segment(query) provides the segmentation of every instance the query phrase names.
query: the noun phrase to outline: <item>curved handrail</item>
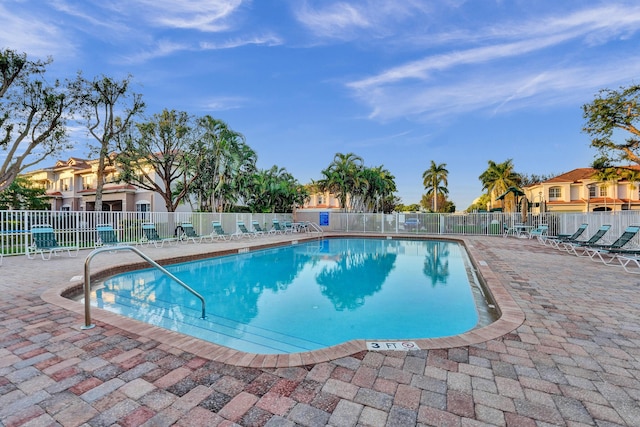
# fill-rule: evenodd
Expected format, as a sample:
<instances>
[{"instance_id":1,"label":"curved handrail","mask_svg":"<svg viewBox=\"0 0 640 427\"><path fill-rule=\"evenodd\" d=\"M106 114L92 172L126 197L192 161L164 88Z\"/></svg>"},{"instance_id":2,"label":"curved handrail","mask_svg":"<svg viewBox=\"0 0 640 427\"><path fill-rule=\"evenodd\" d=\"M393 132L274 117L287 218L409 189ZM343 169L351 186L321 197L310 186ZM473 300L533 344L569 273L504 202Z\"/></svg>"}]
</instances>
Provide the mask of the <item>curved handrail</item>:
<instances>
[{"instance_id":1,"label":"curved handrail","mask_svg":"<svg viewBox=\"0 0 640 427\"><path fill-rule=\"evenodd\" d=\"M90 292L91 288L90 281L90 263L94 256L101 252L123 250L129 250L134 252L154 267L158 269L175 281L184 288L195 296L200 299L202 306L202 318L206 319L205 300L201 295L163 267L136 248L131 246L113 246L111 247L102 247L94 250L86 257L84 268L84 286L85 314L85 325L80 328L83 329L90 329L96 326L91 323L90 302Z\"/></svg>"}]
</instances>

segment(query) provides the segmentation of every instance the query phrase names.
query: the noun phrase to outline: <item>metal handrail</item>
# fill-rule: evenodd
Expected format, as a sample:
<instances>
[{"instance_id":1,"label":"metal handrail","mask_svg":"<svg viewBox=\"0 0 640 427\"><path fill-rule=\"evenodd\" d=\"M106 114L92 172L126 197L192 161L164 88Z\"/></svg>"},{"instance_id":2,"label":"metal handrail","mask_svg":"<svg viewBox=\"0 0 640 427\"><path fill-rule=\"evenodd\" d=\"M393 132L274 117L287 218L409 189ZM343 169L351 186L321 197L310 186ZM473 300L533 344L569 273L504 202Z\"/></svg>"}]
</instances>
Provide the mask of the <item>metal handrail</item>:
<instances>
[{"instance_id":1,"label":"metal handrail","mask_svg":"<svg viewBox=\"0 0 640 427\"><path fill-rule=\"evenodd\" d=\"M184 288L195 296L200 299L202 306L202 319L206 319L205 300L201 295L163 267L154 261L142 252L136 248L131 246L114 246L110 247L102 247L94 250L86 257L84 268L84 288L85 310L85 325L80 328L83 329L90 329L96 326L91 323L91 315L90 310L91 306L90 301L90 293L91 289L90 280L90 263L94 256L99 253L108 251L129 250L134 252L154 267L158 269L175 281Z\"/></svg>"}]
</instances>

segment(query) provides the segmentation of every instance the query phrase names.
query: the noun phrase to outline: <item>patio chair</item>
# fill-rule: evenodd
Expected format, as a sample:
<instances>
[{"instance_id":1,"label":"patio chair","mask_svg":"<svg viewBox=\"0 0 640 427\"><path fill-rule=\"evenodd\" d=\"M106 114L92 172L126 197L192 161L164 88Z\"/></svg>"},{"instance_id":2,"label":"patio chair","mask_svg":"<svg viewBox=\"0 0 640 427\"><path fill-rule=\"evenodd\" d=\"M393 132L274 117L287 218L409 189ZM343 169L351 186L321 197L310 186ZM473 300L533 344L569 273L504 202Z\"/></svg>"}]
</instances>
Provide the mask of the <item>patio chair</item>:
<instances>
[{"instance_id":1,"label":"patio chair","mask_svg":"<svg viewBox=\"0 0 640 427\"><path fill-rule=\"evenodd\" d=\"M634 274L640 274L640 253L634 255L631 254L619 255L615 258L619 260L621 266L623 267L626 272ZM634 269L631 265L635 266Z\"/></svg>"},{"instance_id":2,"label":"patio chair","mask_svg":"<svg viewBox=\"0 0 640 427\"><path fill-rule=\"evenodd\" d=\"M611 261L615 260L618 255L627 252L627 254L636 254L640 252L640 249L626 251L622 248L629 243L636 235L640 230L640 226L634 225L627 227L621 235L616 241L609 245L599 244L592 245L584 248L584 253L589 256L592 260L597 261L598 259L605 264L609 264ZM604 260L606 256L608 259Z\"/></svg>"},{"instance_id":3,"label":"patio chair","mask_svg":"<svg viewBox=\"0 0 640 427\"><path fill-rule=\"evenodd\" d=\"M292 233L292 230L290 229L285 228L284 226L280 224L279 220L275 219L273 219L272 224L273 222L273 226L272 231L273 229L275 234L283 234Z\"/></svg>"},{"instance_id":4,"label":"patio chair","mask_svg":"<svg viewBox=\"0 0 640 427\"><path fill-rule=\"evenodd\" d=\"M186 243L193 240L193 243L201 243L203 239L207 238L208 236L201 235L196 232L192 223L188 222L183 222L180 226L182 230L181 240Z\"/></svg>"},{"instance_id":5,"label":"patio chair","mask_svg":"<svg viewBox=\"0 0 640 427\"><path fill-rule=\"evenodd\" d=\"M176 243L177 241L175 237L162 237L158 234L155 223L142 223L143 236L144 240L142 243L146 242L148 246L152 244L156 247L163 247L164 243L167 242L171 245Z\"/></svg>"},{"instance_id":6,"label":"patio chair","mask_svg":"<svg viewBox=\"0 0 640 427\"><path fill-rule=\"evenodd\" d=\"M559 234L556 236L551 236L546 239L544 243L549 245L555 248L559 248L559 245L563 243L576 242L577 240L584 232L587 228L588 224L583 222L573 234Z\"/></svg>"},{"instance_id":7,"label":"patio chair","mask_svg":"<svg viewBox=\"0 0 640 427\"><path fill-rule=\"evenodd\" d=\"M259 222L254 220L253 222L252 220L252 225L253 229L257 236L260 235L265 235L265 230L263 230L259 223Z\"/></svg>"},{"instance_id":8,"label":"patio chair","mask_svg":"<svg viewBox=\"0 0 640 427\"><path fill-rule=\"evenodd\" d=\"M547 224L541 224L537 227L533 229L532 229L527 232L528 238L531 239L535 237L539 242L544 244L545 241L547 237L548 232L548 228L549 228Z\"/></svg>"},{"instance_id":9,"label":"patio chair","mask_svg":"<svg viewBox=\"0 0 640 427\"><path fill-rule=\"evenodd\" d=\"M211 234L211 237L212 241L221 239L225 241L229 239L229 240L233 238L233 235L226 233L222 227L221 223L213 220L212 224L213 230Z\"/></svg>"},{"instance_id":10,"label":"patio chair","mask_svg":"<svg viewBox=\"0 0 640 427\"><path fill-rule=\"evenodd\" d=\"M591 246L597 244L608 231L612 226L609 224L603 224L597 231L589 240L585 241L565 242L560 249L566 250L567 252L572 253L577 256L586 255L585 247ZM578 250L582 251L579 255Z\"/></svg>"},{"instance_id":11,"label":"patio chair","mask_svg":"<svg viewBox=\"0 0 640 427\"><path fill-rule=\"evenodd\" d=\"M63 251L67 251L70 257L77 257L79 248L78 246L60 246L56 238L55 232L52 226L47 224L41 224L37 225L33 225L31 229L32 244L31 248L27 247L26 250L26 254L29 259L33 259L32 253L35 254L40 253L43 260L50 260L52 255L59 256ZM48 254L47 258L44 254Z\"/></svg>"},{"instance_id":12,"label":"patio chair","mask_svg":"<svg viewBox=\"0 0 640 427\"><path fill-rule=\"evenodd\" d=\"M232 235L238 238L245 237L256 238L257 234L256 233L249 230L247 228L243 221L238 221L237 224L238 231Z\"/></svg>"},{"instance_id":13,"label":"patio chair","mask_svg":"<svg viewBox=\"0 0 640 427\"><path fill-rule=\"evenodd\" d=\"M108 224L97 224L96 227L98 237L95 244L95 247L106 246L117 246L125 243L120 242L118 238L112 225Z\"/></svg>"}]
</instances>

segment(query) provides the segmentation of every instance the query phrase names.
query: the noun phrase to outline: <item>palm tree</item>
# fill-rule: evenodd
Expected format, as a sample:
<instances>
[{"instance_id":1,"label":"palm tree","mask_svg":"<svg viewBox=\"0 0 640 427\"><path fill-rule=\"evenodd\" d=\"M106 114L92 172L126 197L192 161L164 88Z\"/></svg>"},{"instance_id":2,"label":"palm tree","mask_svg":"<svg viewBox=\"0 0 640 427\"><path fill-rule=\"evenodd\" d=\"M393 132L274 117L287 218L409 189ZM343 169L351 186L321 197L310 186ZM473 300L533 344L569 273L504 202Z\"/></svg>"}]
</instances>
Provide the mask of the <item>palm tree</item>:
<instances>
[{"instance_id":1,"label":"palm tree","mask_svg":"<svg viewBox=\"0 0 640 427\"><path fill-rule=\"evenodd\" d=\"M487 192L490 196L491 201L495 200L497 196L505 193L508 188L514 186L518 186L520 181L520 176L514 172L514 168L512 159L509 159L502 163L496 163L490 159L488 162L488 169L481 174L479 178L483 185L483 189L488 191Z\"/></svg>"},{"instance_id":2,"label":"palm tree","mask_svg":"<svg viewBox=\"0 0 640 427\"><path fill-rule=\"evenodd\" d=\"M336 195L344 211L348 211L347 201L353 193L354 189L358 189L361 182L360 175L363 165L363 159L353 153L341 154L343 153L337 153L329 167L321 172L325 177L317 182L322 191L328 191Z\"/></svg>"},{"instance_id":3,"label":"palm tree","mask_svg":"<svg viewBox=\"0 0 640 427\"><path fill-rule=\"evenodd\" d=\"M633 191L639 187L637 185L640 180L640 171L636 169L624 169L622 173L622 177L625 178L628 182L629 193L628 196L628 205L630 211L631 209L631 195Z\"/></svg>"},{"instance_id":4,"label":"palm tree","mask_svg":"<svg viewBox=\"0 0 640 427\"><path fill-rule=\"evenodd\" d=\"M437 202L438 193L444 195L448 194L448 171L445 163L437 165L432 159L429 169L423 172L423 184L427 192L427 196L432 196L432 205L434 213L438 211Z\"/></svg>"},{"instance_id":5,"label":"palm tree","mask_svg":"<svg viewBox=\"0 0 640 427\"><path fill-rule=\"evenodd\" d=\"M608 198L607 189L611 182L615 182L620 179L617 168L613 167L603 167L605 168L598 169L593 178L602 183L601 188L605 190L603 191L604 195L605 211L607 210L607 196ZM615 202L615 194L613 198ZM615 204L614 207L615 210Z\"/></svg>"}]
</instances>

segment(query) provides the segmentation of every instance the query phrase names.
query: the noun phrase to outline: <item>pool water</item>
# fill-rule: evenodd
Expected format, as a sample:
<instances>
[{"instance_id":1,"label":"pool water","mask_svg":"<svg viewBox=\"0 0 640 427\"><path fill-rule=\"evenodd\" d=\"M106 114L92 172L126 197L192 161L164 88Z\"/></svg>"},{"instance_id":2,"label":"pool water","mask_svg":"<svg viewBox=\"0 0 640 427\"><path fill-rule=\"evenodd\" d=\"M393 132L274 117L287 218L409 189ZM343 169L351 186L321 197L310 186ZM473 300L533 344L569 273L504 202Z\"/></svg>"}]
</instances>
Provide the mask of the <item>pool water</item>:
<instances>
[{"instance_id":1,"label":"pool water","mask_svg":"<svg viewBox=\"0 0 640 427\"><path fill-rule=\"evenodd\" d=\"M92 305L152 324L245 352L265 354L293 353L314 350L356 339L377 340L406 340L457 335L476 327L479 319L474 296L470 262L463 248L455 242L358 238L337 238L268 249L168 266L166 268L204 297L207 305L207 318L202 320L200 301L158 270L150 269L125 273L106 279L92 290L91 301Z\"/></svg>"}]
</instances>

